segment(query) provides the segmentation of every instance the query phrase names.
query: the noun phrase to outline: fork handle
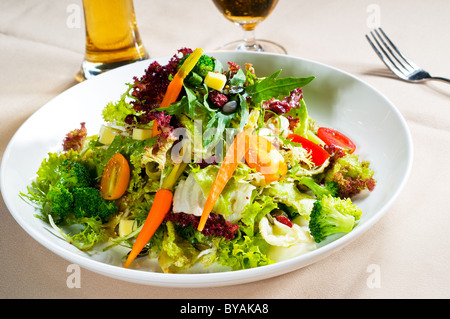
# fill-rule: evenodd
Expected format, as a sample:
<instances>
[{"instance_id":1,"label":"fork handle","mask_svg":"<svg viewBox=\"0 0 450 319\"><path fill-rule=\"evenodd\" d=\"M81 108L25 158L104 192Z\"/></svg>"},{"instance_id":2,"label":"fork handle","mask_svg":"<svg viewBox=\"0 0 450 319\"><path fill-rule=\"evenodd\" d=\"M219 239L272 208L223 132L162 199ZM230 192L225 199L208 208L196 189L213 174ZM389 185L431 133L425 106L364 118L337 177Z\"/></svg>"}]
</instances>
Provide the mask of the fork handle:
<instances>
[{"instance_id":1,"label":"fork handle","mask_svg":"<svg viewBox=\"0 0 450 319\"><path fill-rule=\"evenodd\" d=\"M448 83L450 83L450 79L445 78L441 77L430 77L430 79L437 80Z\"/></svg>"}]
</instances>

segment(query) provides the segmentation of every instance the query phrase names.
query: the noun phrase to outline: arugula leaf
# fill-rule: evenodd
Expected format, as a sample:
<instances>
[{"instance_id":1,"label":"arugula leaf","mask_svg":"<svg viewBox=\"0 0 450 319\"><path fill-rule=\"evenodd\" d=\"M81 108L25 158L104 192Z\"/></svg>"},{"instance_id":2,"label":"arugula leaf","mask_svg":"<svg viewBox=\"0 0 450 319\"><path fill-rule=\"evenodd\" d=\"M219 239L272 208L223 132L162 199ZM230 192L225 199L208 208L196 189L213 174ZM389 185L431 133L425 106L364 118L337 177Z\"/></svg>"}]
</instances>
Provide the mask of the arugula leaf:
<instances>
[{"instance_id":1,"label":"arugula leaf","mask_svg":"<svg viewBox=\"0 0 450 319\"><path fill-rule=\"evenodd\" d=\"M242 86L245 84L246 80L246 76L242 69L239 69L236 73L232 78L230 81L230 85L235 86Z\"/></svg>"},{"instance_id":2,"label":"arugula leaf","mask_svg":"<svg viewBox=\"0 0 450 319\"><path fill-rule=\"evenodd\" d=\"M247 87L245 91L247 95L251 97L254 103L259 103L265 100L268 100L274 97L287 96L293 90L306 85L312 81L316 77L312 76L305 78L288 77L277 79L282 70L281 69L269 76Z\"/></svg>"},{"instance_id":3,"label":"arugula leaf","mask_svg":"<svg viewBox=\"0 0 450 319\"><path fill-rule=\"evenodd\" d=\"M240 103L241 112L240 113L241 120L240 121L239 130L242 131L247 123L248 121L249 113L249 109L248 104L246 100L243 96L239 95L238 96Z\"/></svg>"}]
</instances>

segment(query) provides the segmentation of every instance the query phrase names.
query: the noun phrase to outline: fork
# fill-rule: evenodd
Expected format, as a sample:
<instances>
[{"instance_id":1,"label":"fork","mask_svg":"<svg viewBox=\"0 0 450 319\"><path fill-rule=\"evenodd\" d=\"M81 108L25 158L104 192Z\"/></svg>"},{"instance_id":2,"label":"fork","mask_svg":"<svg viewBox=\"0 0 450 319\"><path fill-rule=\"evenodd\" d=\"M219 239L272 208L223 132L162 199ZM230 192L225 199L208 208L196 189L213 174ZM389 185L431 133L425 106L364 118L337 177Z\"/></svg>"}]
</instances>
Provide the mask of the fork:
<instances>
[{"instance_id":1,"label":"fork","mask_svg":"<svg viewBox=\"0 0 450 319\"><path fill-rule=\"evenodd\" d=\"M370 32L373 42L367 33L366 37L373 49L385 65L397 76L401 79L410 82L418 82L426 80L437 80L450 83L450 79L432 76L426 71L418 66L413 62L406 58L397 48L380 27Z\"/></svg>"}]
</instances>

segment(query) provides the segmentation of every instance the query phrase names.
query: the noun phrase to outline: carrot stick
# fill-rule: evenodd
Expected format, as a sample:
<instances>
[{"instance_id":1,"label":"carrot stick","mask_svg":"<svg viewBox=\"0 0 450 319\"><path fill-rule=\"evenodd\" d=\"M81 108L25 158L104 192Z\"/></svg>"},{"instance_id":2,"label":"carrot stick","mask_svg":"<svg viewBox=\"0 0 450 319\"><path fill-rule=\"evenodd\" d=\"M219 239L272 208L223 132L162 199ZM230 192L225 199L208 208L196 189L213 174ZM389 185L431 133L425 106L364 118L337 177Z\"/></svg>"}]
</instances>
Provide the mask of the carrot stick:
<instances>
[{"instance_id":1,"label":"carrot stick","mask_svg":"<svg viewBox=\"0 0 450 319\"><path fill-rule=\"evenodd\" d=\"M170 106L171 104L175 102L180 93L182 89L185 77L187 76L194 67L200 58L203 53L203 49L197 48L188 56L179 69L170 83L167 89L162 101L160 105L161 108ZM160 135L161 131L155 120L151 131L154 136Z\"/></svg>"},{"instance_id":2,"label":"carrot stick","mask_svg":"<svg viewBox=\"0 0 450 319\"><path fill-rule=\"evenodd\" d=\"M147 217L143 227L139 234L127 259L124 265L124 268L128 268L128 267L134 260L151 238L164 219L164 218L169 211L172 204L173 194L171 190L163 189L159 189L156 193L154 201L150 211Z\"/></svg>"},{"instance_id":3,"label":"carrot stick","mask_svg":"<svg viewBox=\"0 0 450 319\"><path fill-rule=\"evenodd\" d=\"M174 166L168 176L162 181L161 189L157 191L151 209L135 242L124 266L126 269L130 265L154 234L163 221L165 216L169 211L171 207L173 198L173 194L172 190L174 185L188 164L187 162L180 162Z\"/></svg>"},{"instance_id":4,"label":"carrot stick","mask_svg":"<svg viewBox=\"0 0 450 319\"><path fill-rule=\"evenodd\" d=\"M246 147L245 147L247 133L246 131L241 131L236 137L233 142L230 146L221 165L217 176L213 184L210 192L207 198L198 227L198 231L202 231L205 225L210 213L214 207L215 203L229 180L232 176L236 169L238 165L240 160L244 157Z\"/></svg>"}]
</instances>

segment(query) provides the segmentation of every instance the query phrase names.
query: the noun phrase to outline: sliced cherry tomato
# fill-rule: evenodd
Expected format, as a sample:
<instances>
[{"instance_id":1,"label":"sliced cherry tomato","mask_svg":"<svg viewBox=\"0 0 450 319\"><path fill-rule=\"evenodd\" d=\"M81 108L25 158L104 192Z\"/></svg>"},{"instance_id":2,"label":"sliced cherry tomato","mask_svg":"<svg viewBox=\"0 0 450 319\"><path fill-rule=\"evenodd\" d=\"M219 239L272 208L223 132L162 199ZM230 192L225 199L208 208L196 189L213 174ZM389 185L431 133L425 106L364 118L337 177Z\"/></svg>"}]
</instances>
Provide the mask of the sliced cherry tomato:
<instances>
[{"instance_id":1,"label":"sliced cherry tomato","mask_svg":"<svg viewBox=\"0 0 450 319\"><path fill-rule=\"evenodd\" d=\"M312 153L311 154L312 160L315 165L318 166L322 165L329 157L329 153L323 148L319 145L301 136L294 134L290 134L287 138L293 142L301 144L303 148L307 150Z\"/></svg>"},{"instance_id":2,"label":"sliced cherry tomato","mask_svg":"<svg viewBox=\"0 0 450 319\"><path fill-rule=\"evenodd\" d=\"M116 153L108 162L103 173L100 188L101 193L103 198L108 200L112 200L120 198L125 192L128 186L130 178L130 168L128 163L124 156L120 153Z\"/></svg>"},{"instance_id":3,"label":"sliced cherry tomato","mask_svg":"<svg viewBox=\"0 0 450 319\"><path fill-rule=\"evenodd\" d=\"M350 154L354 152L356 148L355 144L346 136L340 132L336 130L329 128L324 127L320 127L318 130L317 134L320 139L324 141L327 145L333 145L342 149Z\"/></svg>"},{"instance_id":4,"label":"sliced cherry tomato","mask_svg":"<svg viewBox=\"0 0 450 319\"><path fill-rule=\"evenodd\" d=\"M279 180L287 174L287 166L282 156L269 140L261 136L255 135L249 135L246 141L246 147L245 158L248 166L255 169L263 175L267 183Z\"/></svg>"}]
</instances>

